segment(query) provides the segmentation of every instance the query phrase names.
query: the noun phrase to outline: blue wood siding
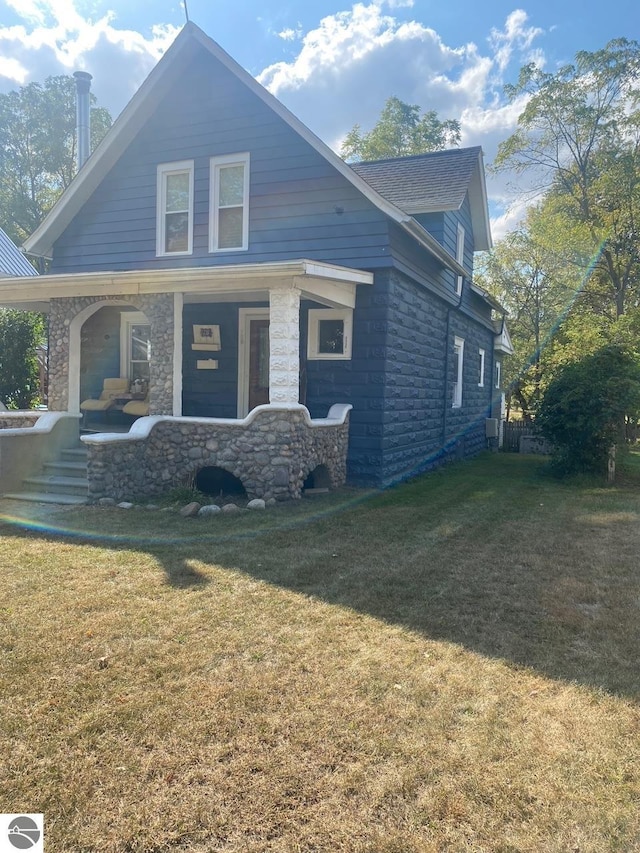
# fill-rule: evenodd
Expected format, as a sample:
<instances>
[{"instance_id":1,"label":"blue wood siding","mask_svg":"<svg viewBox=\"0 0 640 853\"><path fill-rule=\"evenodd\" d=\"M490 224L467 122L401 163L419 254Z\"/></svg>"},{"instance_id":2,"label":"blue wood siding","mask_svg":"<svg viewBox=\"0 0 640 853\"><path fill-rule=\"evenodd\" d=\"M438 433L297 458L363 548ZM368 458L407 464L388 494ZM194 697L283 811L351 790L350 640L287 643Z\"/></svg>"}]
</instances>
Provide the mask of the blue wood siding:
<instances>
[{"instance_id":1,"label":"blue wood siding","mask_svg":"<svg viewBox=\"0 0 640 853\"><path fill-rule=\"evenodd\" d=\"M188 416L235 418L237 414L238 336L238 306L230 303L188 303L183 306L183 415ZM192 349L194 324L214 324L220 326L221 348L219 352L205 352ZM218 370L198 370L196 361L210 358L218 361Z\"/></svg>"},{"instance_id":2,"label":"blue wood siding","mask_svg":"<svg viewBox=\"0 0 640 853\"><path fill-rule=\"evenodd\" d=\"M303 257L363 268L374 268L390 264L387 218L269 108L199 47L187 68L144 127L55 245L52 272L162 268L271 261ZM208 252L210 156L250 151L249 251L212 253ZM193 255L156 258L156 198L157 164L194 159L194 218Z\"/></svg>"}]
</instances>

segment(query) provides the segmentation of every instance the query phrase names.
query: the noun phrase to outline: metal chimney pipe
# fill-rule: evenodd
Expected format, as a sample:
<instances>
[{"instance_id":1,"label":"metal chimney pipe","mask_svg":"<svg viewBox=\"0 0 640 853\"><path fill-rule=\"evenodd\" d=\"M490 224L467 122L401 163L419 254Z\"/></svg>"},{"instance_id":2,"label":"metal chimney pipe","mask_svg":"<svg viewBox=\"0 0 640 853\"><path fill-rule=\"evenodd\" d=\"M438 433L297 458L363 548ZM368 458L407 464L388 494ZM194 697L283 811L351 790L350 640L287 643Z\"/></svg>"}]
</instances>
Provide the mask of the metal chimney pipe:
<instances>
[{"instance_id":1,"label":"metal chimney pipe","mask_svg":"<svg viewBox=\"0 0 640 853\"><path fill-rule=\"evenodd\" d=\"M90 155L90 88L92 77L88 72L76 71L73 75L76 81L76 121L77 153L76 162L78 171L80 170Z\"/></svg>"}]
</instances>

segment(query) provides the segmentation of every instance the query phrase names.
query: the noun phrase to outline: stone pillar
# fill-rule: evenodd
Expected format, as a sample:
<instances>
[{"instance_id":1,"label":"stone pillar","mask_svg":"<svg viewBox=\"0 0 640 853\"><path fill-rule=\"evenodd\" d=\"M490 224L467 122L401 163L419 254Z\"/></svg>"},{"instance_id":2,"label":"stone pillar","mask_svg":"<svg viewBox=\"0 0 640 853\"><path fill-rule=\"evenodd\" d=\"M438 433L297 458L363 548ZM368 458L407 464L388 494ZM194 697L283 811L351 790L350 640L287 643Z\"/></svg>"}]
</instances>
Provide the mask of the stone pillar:
<instances>
[{"instance_id":1,"label":"stone pillar","mask_svg":"<svg viewBox=\"0 0 640 853\"><path fill-rule=\"evenodd\" d=\"M271 403L299 403L299 382L300 296L299 290L293 287L270 289L270 344L269 397Z\"/></svg>"},{"instance_id":2,"label":"stone pillar","mask_svg":"<svg viewBox=\"0 0 640 853\"><path fill-rule=\"evenodd\" d=\"M174 408L173 372L174 368L174 301L173 294L150 294L139 297L140 306L151 324L151 348L149 410L149 415L172 415Z\"/></svg>"}]
</instances>

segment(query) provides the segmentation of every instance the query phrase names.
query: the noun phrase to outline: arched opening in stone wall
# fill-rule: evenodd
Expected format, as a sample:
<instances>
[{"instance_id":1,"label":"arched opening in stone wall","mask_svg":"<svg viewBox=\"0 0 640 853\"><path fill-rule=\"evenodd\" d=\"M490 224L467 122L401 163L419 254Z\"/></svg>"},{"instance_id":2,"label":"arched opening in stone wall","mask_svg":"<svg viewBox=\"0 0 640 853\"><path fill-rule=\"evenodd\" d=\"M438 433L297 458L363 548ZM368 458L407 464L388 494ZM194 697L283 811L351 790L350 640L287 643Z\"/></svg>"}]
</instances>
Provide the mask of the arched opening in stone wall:
<instances>
[{"instance_id":1,"label":"arched opening in stone wall","mask_svg":"<svg viewBox=\"0 0 640 853\"><path fill-rule=\"evenodd\" d=\"M303 491L322 490L329 490L331 487L331 479L329 471L326 465L322 464L319 465L310 472L304 482L303 487Z\"/></svg>"},{"instance_id":2,"label":"arched opening in stone wall","mask_svg":"<svg viewBox=\"0 0 640 853\"><path fill-rule=\"evenodd\" d=\"M98 397L102 390L104 378L125 378L132 383L137 382L139 386L133 389L142 393L149 386L149 320L130 303L124 300L98 300L79 311L71 321L69 328L68 395L68 411L79 411L80 402L85 399Z\"/></svg>"},{"instance_id":3,"label":"arched opening in stone wall","mask_svg":"<svg viewBox=\"0 0 640 853\"><path fill-rule=\"evenodd\" d=\"M213 466L208 466L199 470L195 476L195 485L196 489L204 494L214 497L222 495L227 496L231 496L246 497L246 491L240 479L229 472L219 467Z\"/></svg>"}]
</instances>

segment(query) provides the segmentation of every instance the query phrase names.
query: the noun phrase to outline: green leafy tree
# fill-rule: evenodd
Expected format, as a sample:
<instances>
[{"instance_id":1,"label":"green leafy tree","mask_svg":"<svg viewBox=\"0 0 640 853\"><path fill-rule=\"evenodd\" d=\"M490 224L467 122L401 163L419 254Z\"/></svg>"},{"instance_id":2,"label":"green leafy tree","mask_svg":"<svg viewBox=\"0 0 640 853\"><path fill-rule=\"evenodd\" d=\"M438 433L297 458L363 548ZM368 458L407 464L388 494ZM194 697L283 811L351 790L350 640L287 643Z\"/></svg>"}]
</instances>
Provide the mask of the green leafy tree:
<instances>
[{"instance_id":1,"label":"green leafy tree","mask_svg":"<svg viewBox=\"0 0 640 853\"><path fill-rule=\"evenodd\" d=\"M565 248L572 264L581 255L585 280L584 290L594 309L614 320L640 301L640 121L638 80L640 76L640 44L624 39L617 39L608 43L604 49L593 52L579 51L574 62L550 74L533 65L522 68L517 85L506 87L512 101L525 97L527 105L519 118L517 131L500 146L495 167L530 174L538 190L546 190L549 202L565 220Z\"/></svg>"},{"instance_id":2,"label":"green leafy tree","mask_svg":"<svg viewBox=\"0 0 640 853\"><path fill-rule=\"evenodd\" d=\"M29 409L39 401L39 369L37 349L44 342L45 326L43 315L15 310L0 309L0 339L2 343L0 350L0 399L11 409Z\"/></svg>"},{"instance_id":3,"label":"green leafy tree","mask_svg":"<svg viewBox=\"0 0 640 853\"><path fill-rule=\"evenodd\" d=\"M0 224L18 246L36 229L62 192L70 183L76 171L76 132L75 81L70 76L48 77L44 84L32 83L16 91L0 95ZM95 147L111 125L111 118L107 109L95 107L96 99L91 95L91 149Z\"/></svg>"},{"instance_id":4,"label":"green leafy tree","mask_svg":"<svg viewBox=\"0 0 640 853\"><path fill-rule=\"evenodd\" d=\"M387 99L377 122L370 132L362 132L360 125L356 124L348 133L341 148L341 156L348 161L366 161L412 155L435 151L458 145L460 141L460 123L456 120L440 120L435 111L429 111L421 115L419 106L408 104L393 96Z\"/></svg>"},{"instance_id":5,"label":"green leafy tree","mask_svg":"<svg viewBox=\"0 0 640 853\"><path fill-rule=\"evenodd\" d=\"M603 473L606 469L610 449L621 439L621 428L626 417L637 419L640 415L640 364L636 354L619 345L608 345L581 359L566 365L558 371L544 393L535 422L543 433L554 445L552 464L556 473L563 475L580 472Z\"/></svg>"},{"instance_id":6,"label":"green leafy tree","mask_svg":"<svg viewBox=\"0 0 640 853\"><path fill-rule=\"evenodd\" d=\"M485 257L481 271L476 277L479 284L495 296L508 311L508 326L515 352L505 363L503 378L507 391L507 404L517 403L526 418L531 417L541 396L553 352L550 345L574 300L579 284L579 271L567 266L559 250L547 239L549 221L542 206L530 210L522 227L502 238Z\"/></svg>"}]
</instances>

